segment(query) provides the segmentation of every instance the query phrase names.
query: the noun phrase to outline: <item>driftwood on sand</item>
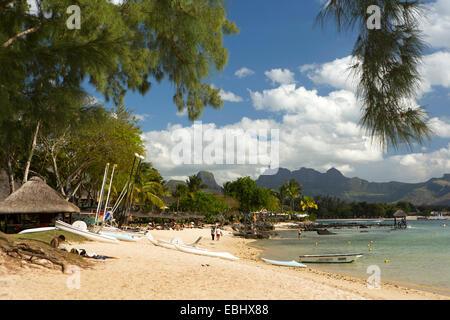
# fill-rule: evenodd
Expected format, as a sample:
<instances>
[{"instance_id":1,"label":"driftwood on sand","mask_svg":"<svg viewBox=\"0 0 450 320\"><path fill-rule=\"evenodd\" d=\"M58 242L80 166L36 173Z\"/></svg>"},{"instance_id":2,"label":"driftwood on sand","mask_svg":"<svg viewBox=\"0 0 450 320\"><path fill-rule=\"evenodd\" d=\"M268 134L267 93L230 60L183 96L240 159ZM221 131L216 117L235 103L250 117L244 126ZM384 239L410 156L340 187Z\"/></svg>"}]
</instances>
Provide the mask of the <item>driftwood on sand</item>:
<instances>
[{"instance_id":1,"label":"driftwood on sand","mask_svg":"<svg viewBox=\"0 0 450 320\"><path fill-rule=\"evenodd\" d=\"M21 267L29 266L40 267L50 269L58 269L64 272L66 271L68 266L73 265L81 267L89 267L88 263L78 256L64 251L62 250L53 248L47 244L39 241L21 239L17 240L10 236L1 232L0 233L0 265L3 265L7 269L17 269Z\"/></svg>"}]
</instances>

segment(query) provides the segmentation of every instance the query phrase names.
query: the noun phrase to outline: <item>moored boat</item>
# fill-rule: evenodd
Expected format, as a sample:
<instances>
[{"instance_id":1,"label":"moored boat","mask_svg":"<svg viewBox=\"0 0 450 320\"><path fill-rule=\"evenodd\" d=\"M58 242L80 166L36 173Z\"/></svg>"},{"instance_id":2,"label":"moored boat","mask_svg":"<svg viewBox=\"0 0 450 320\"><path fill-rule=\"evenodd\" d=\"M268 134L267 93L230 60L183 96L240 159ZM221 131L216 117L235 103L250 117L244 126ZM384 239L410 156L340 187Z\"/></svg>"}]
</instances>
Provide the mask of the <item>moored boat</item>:
<instances>
[{"instance_id":1,"label":"moored boat","mask_svg":"<svg viewBox=\"0 0 450 320\"><path fill-rule=\"evenodd\" d=\"M363 254L361 253L355 253L353 254L334 254L312 255L304 255L300 256L300 262L307 263L349 263L353 262L359 258L363 256Z\"/></svg>"}]
</instances>

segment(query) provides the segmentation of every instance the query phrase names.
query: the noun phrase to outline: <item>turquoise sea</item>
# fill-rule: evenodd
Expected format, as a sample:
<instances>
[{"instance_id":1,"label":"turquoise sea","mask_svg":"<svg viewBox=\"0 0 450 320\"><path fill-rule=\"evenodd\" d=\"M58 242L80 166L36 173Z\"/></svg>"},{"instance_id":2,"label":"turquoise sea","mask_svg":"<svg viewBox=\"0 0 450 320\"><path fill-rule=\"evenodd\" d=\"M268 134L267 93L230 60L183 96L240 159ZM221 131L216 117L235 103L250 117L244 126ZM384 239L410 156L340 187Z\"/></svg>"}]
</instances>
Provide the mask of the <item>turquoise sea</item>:
<instances>
[{"instance_id":1,"label":"turquoise sea","mask_svg":"<svg viewBox=\"0 0 450 320\"><path fill-rule=\"evenodd\" d=\"M319 235L315 232L303 232L303 238L298 240L296 229L292 230L278 231L279 238L255 241L253 245L264 250L261 257L277 260L298 260L299 255L308 254L347 253L364 253L363 257L353 263L347 264L309 264L308 267L316 268L321 270L367 278L371 275L366 272L369 265L377 265L381 270L381 281L387 281L405 283L411 287L418 287L450 296L450 220L434 220L420 221L408 221L408 229L394 230L390 227L371 227L367 229L352 228L328 229L337 235ZM383 224L393 223L384 220ZM364 230L369 232L360 233ZM444 223L449 225L444 227Z\"/></svg>"}]
</instances>

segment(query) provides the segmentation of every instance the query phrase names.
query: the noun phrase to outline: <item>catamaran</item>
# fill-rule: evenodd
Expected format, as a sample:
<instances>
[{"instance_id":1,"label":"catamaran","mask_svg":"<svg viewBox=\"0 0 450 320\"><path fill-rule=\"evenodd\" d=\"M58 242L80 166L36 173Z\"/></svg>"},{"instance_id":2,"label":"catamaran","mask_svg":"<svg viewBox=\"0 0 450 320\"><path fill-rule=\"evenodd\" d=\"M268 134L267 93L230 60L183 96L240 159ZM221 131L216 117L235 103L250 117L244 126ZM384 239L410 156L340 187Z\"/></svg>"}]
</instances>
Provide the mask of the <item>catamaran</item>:
<instances>
[{"instance_id":1,"label":"catamaran","mask_svg":"<svg viewBox=\"0 0 450 320\"><path fill-rule=\"evenodd\" d=\"M351 263L364 255L361 253L354 253L352 254L334 254L312 255L304 255L300 256L300 262L305 263Z\"/></svg>"}]
</instances>

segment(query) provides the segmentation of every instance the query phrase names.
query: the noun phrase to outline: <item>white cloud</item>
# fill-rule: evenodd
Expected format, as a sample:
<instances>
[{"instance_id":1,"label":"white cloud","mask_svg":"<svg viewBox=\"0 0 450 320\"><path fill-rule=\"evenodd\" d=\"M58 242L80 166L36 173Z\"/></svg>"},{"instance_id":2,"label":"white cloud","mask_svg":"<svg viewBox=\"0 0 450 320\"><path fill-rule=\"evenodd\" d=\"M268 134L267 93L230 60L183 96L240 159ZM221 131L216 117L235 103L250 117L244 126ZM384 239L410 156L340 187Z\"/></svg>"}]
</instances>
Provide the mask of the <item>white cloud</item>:
<instances>
[{"instance_id":1,"label":"white cloud","mask_svg":"<svg viewBox=\"0 0 450 320\"><path fill-rule=\"evenodd\" d=\"M274 85L277 84L290 84L295 83L294 77L294 73L287 69L273 69L269 71L266 71L264 74L271 80Z\"/></svg>"},{"instance_id":2,"label":"white cloud","mask_svg":"<svg viewBox=\"0 0 450 320\"><path fill-rule=\"evenodd\" d=\"M440 51L423 57L423 63L420 68L420 73L423 79L421 89L424 93L432 91L432 86L441 86L446 88L450 88L450 52Z\"/></svg>"},{"instance_id":3,"label":"white cloud","mask_svg":"<svg viewBox=\"0 0 450 320\"><path fill-rule=\"evenodd\" d=\"M399 172L394 176L399 176L399 173L403 176L403 181L422 182L432 177L442 177L443 173L450 172L450 143L445 147L429 153L415 153L397 156L393 156L387 159L385 165L390 164L392 168L396 169ZM397 179L401 179L400 177L396 177Z\"/></svg>"},{"instance_id":4,"label":"white cloud","mask_svg":"<svg viewBox=\"0 0 450 320\"><path fill-rule=\"evenodd\" d=\"M242 102L243 100L243 98L234 94L234 93L230 91L226 91L222 89L220 91L220 95L222 99L222 100L230 102Z\"/></svg>"},{"instance_id":5,"label":"white cloud","mask_svg":"<svg viewBox=\"0 0 450 320\"><path fill-rule=\"evenodd\" d=\"M297 169L302 166L320 169L333 166L342 170L345 174L353 171L354 164L361 163L369 163L382 160L382 151L372 145L369 138L363 134L357 124L359 117L359 107L353 93L345 90L335 91L324 97L318 95L316 91L310 91L302 87L297 88L294 84L286 84L273 89L265 90L261 92L251 92L251 97L255 107L271 111L281 112L284 116L279 121L264 119L255 119L244 118L239 122L220 127L210 123L202 125L212 130L215 136L223 135L224 130L233 129L280 129L280 166L292 169ZM200 170L212 171L220 183L241 176L249 175L256 179L267 167L259 165L175 165L170 158L171 151L174 145L170 138L172 132L181 126L168 126L167 130L146 132L145 137L149 158L165 177L185 176ZM190 126L184 128L189 131L194 129Z\"/></svg>"},{"instance_id":6,"label":"white cloud","mask_svg":"<svg viewBox=\"0 0 450 320\"><path fill-rule=\"evenodd\" d=\"M299 68L302 73L307 73L308 78L309 78L315 83L320 84L324 84L329 85L335 88L348 90L352 91L356 91L356 87L358 80L350 70L349 68L351 67L353 61L352 56L348 56L340 59L335 59L334 61L321 64L321 65L316 64L304 65Z\"/></svg>"},{"instance_id":7,"label":"white cloud","mask_svg":"<svg viewBox=\"0 0 450 320\"><path fill-rule=\"evenodd\" d=\"M138 121L143 121L150 117L150 115L148 114L134 114L135 119Z\"/></svg>"},{"instance_id":8,"label":"white cloud","mask_svg":"<svg viewBox=\"0 0 450 320\"><path fill-rule=\"evenodd\" d=\"M351 55L334 61L321 64L305 65L298 68L309 77L315 84L328 85L334 88L347 90L355 92L359 80L350 69L354 61ZM423 56L423 63L418 67L421 78L421 82L420 87L417 93L417 98L421 98L424 94L432 91L434 86L441 86L446 88L450 88L450 52L442 51Z\"/></svg>"},{"instance_id":9,"label":"white cloud","mask_svg":"<svg viewBox=\"0 0 450 320\"><path fill-rule=\"evenodd\" d=\"M432 47L440 49L441 48L445 48L450 49L450 1L446 0L437 0L436 2L428 3L426 5L427 11L424 16L421 22L421 29L424 30L425 39Z\"/></svg>"},{"instance_id":10,"label":"white cloud","mask_svg":"<svg viewBox=\"0 0 450 320\"><path fill-rule=\"evenodd\" d=\"M360 107L357 103L354 93L345 90L335 91L331 92L328 96L319 96L316 90L308 90L303 87L298 87L294 84L282 85L277 88L255 92L249 90L254 107L259 110L264 109L276 112L284 112L288 114L295 114L295 117L301 117L301 119L309 123L312 121L320 123L342 120L356 122L360 116Z\"/></svg>"},{"instance_id":11,"label":"white cloud","mask_svg":"<svg viewBox=\"0 0 450 320\"><path fill-rule=\"evenodd\" d=\"M433 117L435 118L430 119L429 123L431 128L436 136L443 138L450 138L450 122L448 121L442 120L437 117Z\"/></svg>"},{"instance_id":12,"label":"white cloud","mask_svg":"<svg viewBox=\"0 0 450 320\"><path fill-rule=\"evenodd\" d=\"M242 68L238 70L233 74L239 78L243 78L254 74L255 72L252 70L246 67L242 67Z\"/></svg>"}]
</instances>

